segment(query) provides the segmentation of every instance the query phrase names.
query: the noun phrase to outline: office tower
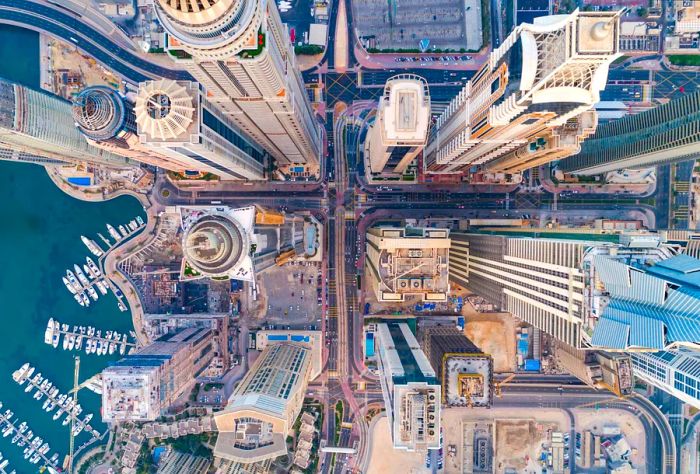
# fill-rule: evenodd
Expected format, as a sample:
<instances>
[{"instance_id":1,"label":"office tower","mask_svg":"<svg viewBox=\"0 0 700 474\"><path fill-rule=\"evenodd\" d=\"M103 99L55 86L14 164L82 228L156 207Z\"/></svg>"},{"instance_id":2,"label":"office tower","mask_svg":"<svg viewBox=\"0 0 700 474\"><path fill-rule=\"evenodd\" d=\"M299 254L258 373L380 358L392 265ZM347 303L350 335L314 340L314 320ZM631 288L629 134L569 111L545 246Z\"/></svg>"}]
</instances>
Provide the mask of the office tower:
<instances>
[{"instance_id":1,"label":"office tower","mask_svg":"<svg viewBox=\"0 0 700 474\"><path fill-rule=\"evenodd\" d=\"M209 364L214 356L213 343L214 334L211 329L190 327L164 335L147 346L125 357L103 370L102 412L103 422L146 421L153 421L164 413L176 400L190 391L199 375Z\"/></svg>"},{"instance_id":2,"label":"office tower","mask_svg":"<svg viewBox=\"0 0 700 474\"><path fill-rule=\"evenodd\" d=\"M71 104L59 97L48 93L38 91L0 79L0 159L23 161L41 164L59 164L84 162L118 168L133 166L137 163L88 144L76 128L71 113Z\"/></svg>"},{"instance_id":3,"label":"office tower","mask_svg":"<svg viewBox=\"0 0 700 474\"><path fill-rule=\"evenodd\" d=\"M214 456L232 461L252 463L288 454L285 438L291 434L293 425L301 410L311 368L311 350L307 345L293 342L280 342L268 346L260 355L235 390L228 402L226 409L215 414L215 422L219 433L214 450Z\"/></svg>"},{"instance_id":4,"label":"office tower","mask_svg":"<svg viewBox=\"0 0 700 474\"><path fill-rule=\"evenodd\" d=\"M440 449L440 407L441 387L434 371L406 322L392 322L378 323L376 342L381 385L394 448L410 451L422 451L426 449Z\"/></svg>"},{"instance_id":5,"label":"office tower","mask_svg":"<svg viewBox=\"0 0 700 474\"><path fill-rule=\"evenodd\" d=\"M673 351L664 351L649 353L632 353L631 357L635 376L644 381L672 395L685 403L691 404L696 408L700 409L700 352L683 348Z\"/></svg>"},{"instance_id":6,"label":"office tower","mask_svg":"<svg viewBox=\"0 0 700 474\"><path fill-rule=\"evenodd\" d=\"M678 161L693 159L700 153L700 90L661 105L650 110L601 125L593 136L584 143L579 154L567 158L558 163L558 168L565 172L582 175L594 175L627 168L640 168Z\"/></svg>"},{"instance_id":7,"label":"office tower","mask_svg":"<svg viewBox=\"0 0 700 474\"><path fill-rule=\"evenodd\" d=\"M134 107L138 128L137 132L141 143L155 152L187 164L187 169L214 173L223 179L240 180L260 180L264 178L268 159L267 153L258 145L247 140L228 115L223 114L217 107L213 106L197 84L192 82L179 82L164 79L140 84Z\"/></svg>"},{"instance_id":8,"label":"office tower","mask_svg":"<svg viewBox=\"0 0 700 474\"><path fill-rule=\"evenodd\" d=\"M408 297L415 297L425 301L445 301L449 290L448 273L448 254L450 242L448 229L420 228L375 227L367 230L366 259L369 283L379 302L394 302L403 301Z\"/></svg>"},{"instance_id":9,"label":"office tower","mask_svg":"<svg viewBox=\"0 0 700 474\"><path fill-rule=\"evenodd\" d=\"M645 350L661 350L680 345L696 344L700 339L700 328L695 321L700 319L696 310L700 307L700 282L696 278L700 269L700 260L678 253L682 248L675 244L661 241L664 234L642 233L624 233L593 237L582 233L558 234L553 238L545 236L533 238L454 232L450 235L453 242L459 242L461 248L468 247L466 274L450 275L458 282L491 302L497 307L514 315L575 349L598 349L612 351Z\"/></svg>"},{"instance_id":10,"label":"office tower","mask_svg":"<svg viewBox=\"0 0 700 474\"><path fill-rule=\"evenodd\" d=\"M587 351L576 349L564 343L556 342L554 352L556 359L557 366L575 376L590 386L601 389L606 389L621 397L631 394L634 387L634 382L631 358L629 354L598 351Z\"/></svg>"},{"instance_id":11,"label":"office tower","mask_svg":"<svg viewBox=\"0 0 700 474\"><path fill-rule=\"evenodd\" d=\"M492 399L493 361L491 356L485 354L455 326L429 326L422 330L422 347L425 354L436 373L438 381L442 384L442 403L448 406L458 406L479 407L490 406Z\"/></svg>"},{"instance_id":12,"label":"office tower","mask_svg":"<svg viewBox=\"0 0 700 474\"><path fill-rule=\"evenodd\" d=\"M369 152L370 172L375 173L381 173L385 171L396 173L403 173L422 151L426 143L430 121L430 97L427 82L422 77L410 74L402 74L389 78L385 86L383 95L380 99L375 121L369 132Z\"/></svg>"},{"instance_id":13,"label":"office tower","mask_svg":"<svg viewBox=\"0 0 700 474\"><path fill-rule=\"evenodd\" d=\"M244 134L247 141L259 144L280 164L315 164L319 162L322 147L321 128L315 117L305 90L288 37L288 33L281 21L275 2L226 0L211 1L187 0L156 0L155 5L156 14L167 33L167 49L171 57L186 68L205 89L207 100L223 110L226 115Z\"/></svg>"},{"instance_id":14,"label":"office tower","mask_svg":"<svg viewBox=\"0 0 700 474\"><path fill-rule=\"evenodd\" d=\"M180 279L212 278L223 279L227 278L252 282L256 272L261 272L277 263L283 263L280 258L303 247L303 219L291 215L287 215L267 210L259 210L252 206L235 209L224 206L179 206L183 234L182 241L183 258Z\"/></svg>"},{"instance_id":15,"label":"office tower","mask_svg":"<svg viewBox=\"0 0 700 474\"><path fill-rule=\"evenodd\" d=\"M188 170L197 170L198 163L194 162L189 158L179 159L175 156L167 155L147 146L140 141L138 135L134 103L115 90L105 86L94 86L83 89L73 100L72 114L78 128L90 145L118 155L165 169L182 173Z\"/></svg>"},{"instance_id":16,"label":"office tower","mask_svg":"<svg viewBox=\"0 0 700 474\"><path fill-rule=\"evenodd\" d=\"M599 101L599 92L605 87L609 64L619 56L619 12L581 12L577 10L573 14L537 17L532 24L522 24L516 27L497 49L490 53L489 59L452 101L433 127L425 153L426 173L443 174L481 171L514 173L574 154L579 150L581 141L595 131L597 120L593 105Z\"/></svg>"}]
</instances>

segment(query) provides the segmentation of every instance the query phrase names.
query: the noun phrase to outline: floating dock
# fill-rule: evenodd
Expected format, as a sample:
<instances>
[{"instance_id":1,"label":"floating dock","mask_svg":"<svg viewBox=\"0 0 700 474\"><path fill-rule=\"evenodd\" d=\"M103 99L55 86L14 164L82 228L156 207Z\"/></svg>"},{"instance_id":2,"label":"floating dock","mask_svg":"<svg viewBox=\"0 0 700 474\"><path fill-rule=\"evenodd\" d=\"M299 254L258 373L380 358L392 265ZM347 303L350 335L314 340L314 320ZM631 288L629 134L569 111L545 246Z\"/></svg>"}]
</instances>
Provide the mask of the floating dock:
<instances>
[{"instance_id":1,"label":"floating dock","mask_svg":"<svg viewBox=\"0 0 700 474\"><path fill-rule=\"evenodd\" d=\"M21 387L26 381L27 385L24 392L29 393L35 390L33 398L39 401L44 397L46 397L43 408L48 414L57 408L58 409L53 418L57 422L64 414L66 415L62 423L65 426L72 422L73 430L73 434L77 435L84 430L95 437L99 437L100 433L88 424L94 416L90 413L81 420L79 417L82 412L82 407L74 402L73 398L67 394L61 394L56 387L39 373L33 376L34 368L26 362L21 368L14 372L12 377Z\"/></svg>"},{"instance_id":2,"label":"floating dock","mask_svg":"<svg viewBox=\"0 0 700 474\"><path fill-rule=\"evenodd\" d=\"M47 325L44 342L55 347L61 347L65 350L71 351L84 349L86 354L107 355L112 355L118 351L121 356L126 353L130 353L136 348L136 342L129 342L129 335L115 331L105 331L104 336L102 335L102 331L90 326L73 326L72 331L69 325L65 324L61 324L58 320L51 318ZM135 333L130 331L131 338L135 340Z\"/></svg>"},{"instance_id":3,"label":"floating dock","mask_svg":"<svg viewBox=\"0 0 700 474\"><path fill-rule=\"evenodd\" d=\"M18 420L11 420L14 414L11 410L7 410L2 414L0 414L0 429L4 434L8 429L10 433L14 435L13 442L19 446L26 446L24 454L26 459L33 464L38 463L40 459L45 466L49 466L56 470L60 469L58 463L59 455L56 453L49 457L49 447L48 443L44 443L43 439L39 437L34 437L33 432L25 422L19 424ZM16 472L13 469L12 473ZM2 404L0 401L0 408Z\"/></svg>"}]
</instances>

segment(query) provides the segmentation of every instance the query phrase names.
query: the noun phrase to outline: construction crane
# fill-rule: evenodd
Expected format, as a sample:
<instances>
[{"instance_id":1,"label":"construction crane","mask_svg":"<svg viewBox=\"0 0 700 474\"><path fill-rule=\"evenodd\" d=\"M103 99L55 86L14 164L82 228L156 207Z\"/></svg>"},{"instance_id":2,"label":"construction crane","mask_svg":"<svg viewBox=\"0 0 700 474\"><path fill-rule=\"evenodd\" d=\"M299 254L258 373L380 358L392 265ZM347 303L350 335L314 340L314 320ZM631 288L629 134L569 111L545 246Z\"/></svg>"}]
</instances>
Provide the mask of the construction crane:
<instances>
[{"instance_id":1,"label":"construction crane","mask_svg":"<svg viewBox=\"0 0 700 474\"><path fill-rule=\"evenodd\" d=\"M67 471L70 473L73 472L73 468L74 448L75 443L74 428L76 417L69 414L71 416L69 444L69 452L68 467ZM77 396L79 389L79 379L80 357L75 355L74 384L72 392L73 396L73 405L77 407Z\"/></svg>"},{"instance_id":2,"label":"construction crane","mask_svg":"<svg viewBox=\"0 0 700 474\"><path fill-rule=\"evenodd\" d=\"M500 398L502 397L501 391L503 386L507 385L509 382L515 378L516 374L512 374L508 375L505 379L499 382L495 382L494 385L494 392L497 397Z\"/></svg>"}]
</instances>

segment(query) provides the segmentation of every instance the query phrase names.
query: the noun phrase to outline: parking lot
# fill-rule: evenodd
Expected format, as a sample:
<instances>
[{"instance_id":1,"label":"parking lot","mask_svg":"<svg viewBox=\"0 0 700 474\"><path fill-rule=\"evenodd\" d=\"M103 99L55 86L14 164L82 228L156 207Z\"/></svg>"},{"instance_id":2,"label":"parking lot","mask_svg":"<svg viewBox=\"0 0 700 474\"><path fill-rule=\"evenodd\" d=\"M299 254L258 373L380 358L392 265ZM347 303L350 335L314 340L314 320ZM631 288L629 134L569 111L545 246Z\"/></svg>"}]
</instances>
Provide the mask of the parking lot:
<instances>
[{"instance_id":1,"label":"parking lot","mask_svg":"<svg viewBox=\"0 0 700 474\"><path fill-rule=\"evenodd\" d=\"M399 2L388 2L384 0L356 0L352 2L354 22L359 31L360 36L369 39L369 48L386 49L418 49L420 41L427 40L429 48L448 49L475 51L482 47L481 27L481 2L472 0L437 0L430 2L419 0L403 0Z\"/></svg>"},{"instance_id":2,"label":"parking lot","mask_svg":"<svg viewBox=\"0 0 700 474\"><path fill-rule=\"evenodd\" d=\"M263 319L264 324L299 326L317 324L321 314L320 295L320 271L315 262L293 262L280 267L272 267L261 275L261 301L265 308Z\"/></svg>"}]
</instances>

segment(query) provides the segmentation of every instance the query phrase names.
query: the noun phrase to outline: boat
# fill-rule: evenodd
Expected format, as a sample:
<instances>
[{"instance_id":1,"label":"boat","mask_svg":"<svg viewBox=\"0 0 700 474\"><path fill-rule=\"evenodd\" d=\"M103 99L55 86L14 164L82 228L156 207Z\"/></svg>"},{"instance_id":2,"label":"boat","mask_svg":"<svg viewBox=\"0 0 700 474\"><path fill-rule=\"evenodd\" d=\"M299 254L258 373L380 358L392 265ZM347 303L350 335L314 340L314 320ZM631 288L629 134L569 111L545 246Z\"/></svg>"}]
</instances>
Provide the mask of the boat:
<instances>
[{"instance_id":1,"label":"boat","mask_svg":"<svg viewBox=\"0 0 700 474\"><path fill-rule=\"evenodd\" d=\"M25 363L19 369L14 372L12 376L14 381L22 385L26 379L28 370L29 370L29 363Z\"/></svg>"},{"instance_id":2,"label":"boat","mask_svg":"<svg viewBox=\"0 0 700 474\"><path fill-rule=\"evenodd\" d=\"M112 225L108 224L106 224L106 226L111 237L115 239L117 242L122 239L122 237Z\"/></svg>"},{"instance_id":3,"label":"boat","mask_svg":"<svg viewBox=\"0 0 700 474\"><path fill-rule=\"evenodd\" d=\"M88 336L94 336L95 332L95 328L91 326L89 326L87 332Z\"/></svg>"},{"instance_id":4,"label":"boat","mask_svg":"<svg viewBox=\"0 0 700 474\"><path fill-rule=\"evenodd\" d=\"M89 338L89 336L86 340L85 346L85 350L86 354L90 354L91 352L91 347L92 339Z\"/></svg>"},{"instance_id":5,"label":"boat","mask_svg":"<svg viewBox=\"0 0 700 474\"><path fill-rule=\"evenodd\" d=\"M129 229L133 232L134 231L138 228L138 226L135 220L132 220L127 224Z\"/></svg>"},{"instance_id":6,"label":"boat","mask_svg":"<svg viewBox=\"0 0 700 474\"><path fill-rule=\"evenodd\" d=\"M102 280L98 280L95 284L102 295L106 295L108 292L108 288L106 282Z\"/></svg>"},{"instance_id":7,"label":"boat","mask_svg":"<svg viewBox=\"0 0 700 474\"><path fill-rule=\"evenodd\" d=\"M123 225L119 225L118 228L119 231L124 238L128 237L129 233Z\"/></svg>"},{"instance_id":8,"label":"boat","mask_svg":"<svg viewBox=\"0 0 700 474\"><path fill-rule=\"evenodd\" d=\"M78 351L80 351L82 346L83 336L83 334L82 333L78 333L76 338L75 345L75 349Z\"/></svg>"},{"instance_id":9,"label":"boat","mask_svg":"<svg viewBox=\"0 0 700 474\"><path fill-rule=\"evenodd\" d=\"M14 430L13 425L9 424L3 429L2 434L3 437L8 437ZM15 443L16 443L16 441L12 441Z\"/></svg>"},{"instance_id":10,"label":"boat","mask_svg":"<svg viewBox=\"0 0 700 474\"><path fill-rule=\"evenodd\" d=\"M65 276L61 278L65 286L70 293L75 294L76 292L75 288L74 287L66 277Z\"/></svg>"},{"instance_id":11,"label":"boat","mask_svg":"<svg viewBox=\"0 0 700 474\"><path fill-rule=\"evenodd\" d=\"M44 340L45 344L50 344L52 343L52 339L54 328L54 322L52 318L48 321L48 323L45 332L45 336Z\"/></svg>"},{"instance_id":12,"label":"boat","mask_svg":"<svg viewBox=\"0 0 700 474\"><path fill-rule=\"evenodd\" d=\"M118 299L118 306L119 310L123 312L127 311L127 309L125 305L120 301Z\"/></svg>"},{"instance_id":13,"label":"boat","mask_svg":"<svg viewBox=\"0 0 700 474\"><path fill-rule=\"evenodd\" d=\"M0 469L4 470L9 464L9 460L6 459L1 462L0 463ZM16 471L11 471L14 472Z\"/></svg>"},{"instance_id":14,"label":"boat","mask_svg":"<svg viewBox=\"0 0 700 474\"><path fill-rule=\"evenodd\" d=\"M83 264L82 267L84 274L91 280L95 279L95 275L93 273L87 265L88 264Z\"/></svg>"},{"instance_id":15,"label":"boat","mask_svg":"<svg viewBox=\"0 0 700 474\"><path fill-rule=\"evenodd\" d=\"M59 406L59 408L53 416L53 420L55 421L59 419L64 412L64 410L63 408Z\"/></svg>"},{"instance_id":16,"label":"boat","mask_svg":"<svg viewBox=\"0 0 700 474\"><path fill-rule=\"evenodd\" d=\"M84 306L89 306L90 304L89 300L85 293L83 291L80 295L83 302Z\"/></svg>"},{"instance_id":17,"label":"boat","mask_svg":"<svg viewBox=\"0 0 700 474\"><path fill-rule=\"evenodd\" d=\"M109 345L108 353L111 355L116 351L116 345L114 342L110 342Z\"/></svg>"},{"instance_id":18,"label":"boat","mask_svg":"<svg viewBox=\"0 0 700 474\"><path fill-rule=\"evenodd\" d=\"M99 296L98 295L94 288L92 286L88 286L90 287L87 287L87 291L90 297L95 301L97 301Z\"/></svg>"},{"instance_id":19,"label":"boat","mask_svg":"<svg viewBox=\"0 0 700 474\"><path fill-rule=\"evenodd\" d=\"M74 298L81 306L85 306L85 303L84 303L82 298L80 294L76 294L75 293Z\"/></svg>"},{"instance_id":20,"label":"boat","mask_svg":"<svg viewBox=\"0 0 700 474\"><path fill-rule=\"evenodd\" d=\"M87 264L89 268L96 277L101 276L101 272L99 268L90 257L86 257Z\"/></svg>"},{"instance_id":21,"label":"boat","mask_svg":"<svg viewBox=\"0 0 700 474\"><path fill-rule=\"evenodd\" d=\"M58 453L54 453L54 455L50 458L50 462L53 464L57 464L55 463L59 460L59 456Z\"/></svg>"},{"instance_id":22,"label":"boat","mask_svg":"<svg viewBox=\"0 0 700 474\"><path fill-rule=\"evenodd\" d=\"M49 443L45 443L39 448L38 452L42 454L44 454L48 452L50 448L50 447Z\"/></svg>"},{"instance_id":23,"label":"boat","mask_svg":"<svg viewBox=\"0 0 700 474\"><path fill-rule=\"evenodd\" d=\"M41 459L41 455L38 453L37 453L33 456L31 457L30 462L32 464L37 464L40 459Z\"/></svg>"},{"instance_id":24,"label":"boat","mask_svg":"<svg viewBox=\"0 0 700 474\"><path fill-rule=\"evenodd\" d=\"M66 272L69 281L77 291L81 291L82 288L75 275L71 270L67 270Z\"/></svg>"},{"instance_id":25,"label":"boat","mask_svg":"<svg viewBox=\"0 0 700 474\"><path fill-rule=\"evenodd\" d=\"M63 342L62 346L63 350L67 350L68 349L69 337L66 335L64 335Z\"/></svg>"},{"instance_id":26,"label":"boat","mask_svg":"<svg viewBox=\"0 0 700 474\"><path fill-rule=\"evenodd\" d=\"M126 348L126 334L123 340L120 345L119 350L120 355L124 355Z\"/></svg>"},{"instance_id":27,"label":"boat","mask_svg":"<svg viewBox=\"0 0 700 474\"><path fill-rule=\"evenodd\" d=\"M144 223L143 219L139 216L137 216L136 219L137 223L141 226L145 224Z\"/></svg>"},{"instance_id":28,"label":"boat","mask_svg":"<svg viewBox=\"0 0 700 474\"><path fill-rule=\"evenodd\" d=\"M81 240L92 254L98 257L102 256L103 252L95 242L91 240L84 236L81 236Z\"/></svg>"},{"instance_id":29,"label":"boat","mask_svg":"<svg viewBox=\"0 0 700 474\"><path fill-rule=\"evenodd\" d=\"M68 346L68 350L73 350L75 346L75 341L76 337L74 334L70 334L69 338L68 336L69 341Z\"/></svg>"},{"instance_id":30,"label":"boat","mask_svg":"<svg viewBox=\"0 0 700 474\"><path fill-rule=\"evenodd\" d=\"M77 264L74 264L74 269L78 279L83 286L88 286L89 282L87 278L83 272Z\"/></svg>"},{"instance_id":31,"label":"boat","mask_svg":"<svg viewBox=\"0 0 700 474\"><path fill-rule=\"evenodd\" d=\"M51 399L49 398L47 398L42 405L42 410L46 410L47 406L48 408L49 403L51 403Z\"/></svg>"}]
</instances>

